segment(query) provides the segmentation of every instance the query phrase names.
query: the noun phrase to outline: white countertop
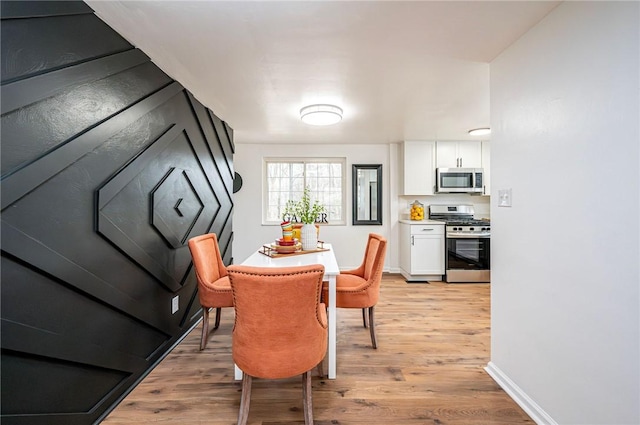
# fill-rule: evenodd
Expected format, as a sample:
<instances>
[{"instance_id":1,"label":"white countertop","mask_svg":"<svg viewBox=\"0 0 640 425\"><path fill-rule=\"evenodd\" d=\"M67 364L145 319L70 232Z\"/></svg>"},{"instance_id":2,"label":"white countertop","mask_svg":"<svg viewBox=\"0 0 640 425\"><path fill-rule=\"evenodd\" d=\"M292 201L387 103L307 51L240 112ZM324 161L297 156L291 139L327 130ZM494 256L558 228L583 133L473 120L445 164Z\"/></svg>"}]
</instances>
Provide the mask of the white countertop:
<instances>
[{"instance_id":1,"label":"white countertop","mask_svg":"<svg viewBox=\"0 0 640 425\"><path fill-rule=\"evenodd\" d=\"M399 222L402 223L416 225L445 225L446 223L442 221L430 220L416 220L404 219L400 219Z\"/></svg>"}]
</instances>

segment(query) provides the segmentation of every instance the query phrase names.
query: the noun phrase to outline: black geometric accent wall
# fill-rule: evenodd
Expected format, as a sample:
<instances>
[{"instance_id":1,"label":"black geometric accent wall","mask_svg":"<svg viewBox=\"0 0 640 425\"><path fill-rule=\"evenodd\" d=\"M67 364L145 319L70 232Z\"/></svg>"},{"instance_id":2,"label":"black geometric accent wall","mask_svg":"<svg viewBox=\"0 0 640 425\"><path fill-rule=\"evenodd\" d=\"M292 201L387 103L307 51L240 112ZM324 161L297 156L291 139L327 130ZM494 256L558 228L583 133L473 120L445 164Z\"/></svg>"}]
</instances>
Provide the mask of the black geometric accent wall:
<instances>
[{"instance_id":1,"label":"black geometric accent wall","mask_svg":"<svg viewBox=\"0 0 640 425\"><path fill-rule=\"evenodd\" d=\"M225 263L232 263L233 134L232 129L95 15L84 2L1 2L1 9L1 223L1 424L90 424L99 422L197 323L201 316L196 281L187 244L188 238L210 232L217 232ZM171 307L176 296L180 306L174 314Z\"/></svg>"}]
</instances>

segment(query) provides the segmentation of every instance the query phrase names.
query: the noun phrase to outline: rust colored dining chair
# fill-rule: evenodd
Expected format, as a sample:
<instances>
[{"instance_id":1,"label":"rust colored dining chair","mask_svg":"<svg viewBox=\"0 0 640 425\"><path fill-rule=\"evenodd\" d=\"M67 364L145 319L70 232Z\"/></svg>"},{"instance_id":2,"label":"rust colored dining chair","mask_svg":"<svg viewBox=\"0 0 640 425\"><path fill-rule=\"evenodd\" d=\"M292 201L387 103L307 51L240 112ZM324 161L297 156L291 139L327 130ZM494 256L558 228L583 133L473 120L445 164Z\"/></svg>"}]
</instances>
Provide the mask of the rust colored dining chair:
<instances>
[{"instance_id":1,"label":"rust colored dining chair","mask_svg":"<svg viewBox=\"0 0 640 425\"><path fill-rule=\"evenodd\" d=\"M232 353L234 362L243 371L242 392L237 425L247 424L251 395L252 378L281 379L302 374L302 387L305 425L313 424L311 371L322 362L327 350L327 323L326 308L320 301L324 266L316 264L307 266L268 268L234 265L227 268L233 293L235 313L235 323L232 335Z\"/></svg>"},{"instance_id":2,"label":"rust colored dining chair","mask_svg":"<svg viewBox=\"0 0 640 425\"><path fill-rule=\"evenodd\" d=\"M372 347L377 350L377 343L375 331L374 308L378 301L386 250L387 239L380 235L373 233L369 234L362 264L357 269L342 271L336 278L336 308L358 308L362 309L364 327L367 328L367 311ZM323 300L328 304L328 283L325 282L325 286L323 290Z\"/></svg>"},{"instance_id":3,"label":"rust colored dining chair","mask_svg":"<svg viewBox=\"0 0 640 425\"><path fill-rule=\"evenodd\" d=\"M204 350L208 341L209 325L209 310L214 307L216 311L214 330L219 327L222 307L233 307L233 300L231 288L227 274L227 270L222 260L216 235L211 233L191 238L188 242L198 282L198 294L203 313L203 323L200 350Z\"/></svg>"}]
</instances>

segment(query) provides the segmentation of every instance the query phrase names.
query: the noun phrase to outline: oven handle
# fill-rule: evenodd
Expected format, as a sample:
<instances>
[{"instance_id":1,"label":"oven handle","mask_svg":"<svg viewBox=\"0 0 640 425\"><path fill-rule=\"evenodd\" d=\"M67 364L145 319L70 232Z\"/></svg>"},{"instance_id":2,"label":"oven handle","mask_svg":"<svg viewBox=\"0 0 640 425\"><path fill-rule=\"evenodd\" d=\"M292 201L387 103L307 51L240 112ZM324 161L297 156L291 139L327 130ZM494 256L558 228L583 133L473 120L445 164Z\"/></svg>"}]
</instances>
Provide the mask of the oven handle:
<instances>
[{"instance_id":1,"label":"oven handle","mask_svg":"<svg viewBox=\"0 0 640 425\"><path fill-rule=\"evenodd\" d=\"M465 233L448 233L447 232L446 237L450 239L485 239L490 238L490 233L469 234Z\"/></svg>"}]
</instances>

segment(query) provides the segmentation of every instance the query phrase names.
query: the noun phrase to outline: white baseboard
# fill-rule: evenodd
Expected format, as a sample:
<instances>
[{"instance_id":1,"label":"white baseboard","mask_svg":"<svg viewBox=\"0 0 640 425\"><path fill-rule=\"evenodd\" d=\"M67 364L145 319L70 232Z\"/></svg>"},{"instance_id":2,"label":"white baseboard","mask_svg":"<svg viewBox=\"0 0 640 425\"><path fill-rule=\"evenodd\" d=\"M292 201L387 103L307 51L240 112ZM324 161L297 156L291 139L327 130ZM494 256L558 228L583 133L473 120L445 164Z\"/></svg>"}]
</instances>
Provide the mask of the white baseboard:
<instances>
[{"instance_id":1,"label":"white baseboard","mask_svg":"<svg viewBox=\"0 0 640 425\"><path fill-rule=\"evenodd\" d=\"M485 368L485 370L516 403L539 425L558 425L556 421L550 416L514 382L492 362L489 362Z\"/></svg>"}]
</instances>

